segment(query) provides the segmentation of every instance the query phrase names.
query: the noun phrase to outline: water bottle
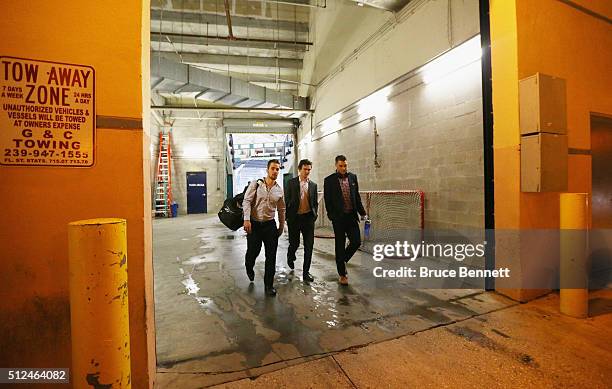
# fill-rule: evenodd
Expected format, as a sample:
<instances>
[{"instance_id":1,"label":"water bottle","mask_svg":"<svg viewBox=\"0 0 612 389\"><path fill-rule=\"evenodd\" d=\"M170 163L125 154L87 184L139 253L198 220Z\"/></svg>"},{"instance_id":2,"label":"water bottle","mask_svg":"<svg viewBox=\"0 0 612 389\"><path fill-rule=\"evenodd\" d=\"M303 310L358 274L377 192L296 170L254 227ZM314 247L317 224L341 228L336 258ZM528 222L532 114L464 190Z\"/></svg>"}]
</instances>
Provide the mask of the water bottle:
<instances>
[{"instance_id":1,"label":"water bottle","mask_svg":"<svg viewBox=\"0 0 612 389\"><path fill-rule=\"evenodd\" d=\"M364 232L365 240L369 240L370 236L371 226L371 219L370 221L369 217L366 217L364 225Z\"/></svg>"}]
</instances>

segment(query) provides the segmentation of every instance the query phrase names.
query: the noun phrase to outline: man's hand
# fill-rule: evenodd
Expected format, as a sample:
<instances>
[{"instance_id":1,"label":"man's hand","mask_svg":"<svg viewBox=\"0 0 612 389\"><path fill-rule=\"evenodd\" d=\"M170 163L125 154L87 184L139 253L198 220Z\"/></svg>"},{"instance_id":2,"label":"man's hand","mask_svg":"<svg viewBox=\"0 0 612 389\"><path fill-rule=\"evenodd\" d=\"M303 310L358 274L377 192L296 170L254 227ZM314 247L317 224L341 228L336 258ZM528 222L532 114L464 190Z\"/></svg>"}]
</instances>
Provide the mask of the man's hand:
<instances>
[{"instance_id":1,"label":"man's hand","mask_svg":"<svg viewBox=\"0 0 612 389\"><path fill-rule=\"evenodd\" d=\"M367 214L363 214L365 215L361 215L361 220L364 221L368 219L368 218Z\"/></svg>"},{"instance_id":2,"label":"man's hand","mask_svg":"<svg viewBox=\"0 0 612 389\"><path fill-rule=\"evenodd\" d=\"M250 234L252 232L252 228L251 223L249 220L245 220L243 224L244 229L247 234Z\"/></svg>"},{"instance_id":3,"label":"man's hand","mask_svg":"<svg viewBox=\"0 0 612 389\"><path fill-rule=\"evenodd\" d=\"M284 229L284 224L280 224L282 225L279 225L278 230L278 234L279 238L283 233Z\"/></svg>"}]
</instances>

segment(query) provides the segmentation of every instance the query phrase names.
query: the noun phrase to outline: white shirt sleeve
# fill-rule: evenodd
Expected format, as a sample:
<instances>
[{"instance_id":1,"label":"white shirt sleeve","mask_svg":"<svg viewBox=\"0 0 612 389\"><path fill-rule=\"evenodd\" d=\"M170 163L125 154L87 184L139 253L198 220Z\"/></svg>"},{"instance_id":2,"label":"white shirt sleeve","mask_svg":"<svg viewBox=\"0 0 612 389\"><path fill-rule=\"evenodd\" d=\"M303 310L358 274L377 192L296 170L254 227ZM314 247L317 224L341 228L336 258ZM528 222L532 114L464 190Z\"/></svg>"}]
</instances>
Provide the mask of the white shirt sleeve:
<instances>
[{"instance_id":1,"label":"white shirt sleeve","mask_svg":"<svg viewBox=\"0 0 612 389\"><path fill-rule=\"evenodd\" d=\"M251 209L257 204L251 204L255 198L255 194L258 187L257 181L250 184L246 190L242 204L243 208L243 217L245 221L250 221Z\"/></svg>"}]
</instances>

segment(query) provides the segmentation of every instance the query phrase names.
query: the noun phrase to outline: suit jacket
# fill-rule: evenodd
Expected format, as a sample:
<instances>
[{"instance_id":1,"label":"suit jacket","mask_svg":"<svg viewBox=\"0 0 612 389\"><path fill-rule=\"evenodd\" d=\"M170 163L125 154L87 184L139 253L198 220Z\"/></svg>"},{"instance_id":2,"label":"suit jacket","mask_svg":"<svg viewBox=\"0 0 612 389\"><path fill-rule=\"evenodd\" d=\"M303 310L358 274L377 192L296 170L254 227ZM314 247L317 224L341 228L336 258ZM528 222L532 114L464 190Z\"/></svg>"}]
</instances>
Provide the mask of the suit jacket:
<instances>
[{"instance_id":1,"label":"suit jacket","mask_svg":"<svg viewBox=\"0 0 612 389\"><path fill-rule=\"evenodd\" d=\"M344 205L342 191L337 173L334 173L325 178L324 185L324 199L328 218L333 221L342 217L344 213ZM365 216L366 212L363 206L359 192L358 180L356 175L349 172L348 177L350 189L350 195L353 207L353 216L358 220L358 214Z\"/></svg>"},{"instance_id":2,"label":"suit jacket","mask_svg":"<svg viewBox=\"0 0 612 389\"><path fill-rule=\"evenodd\" d=\"M289 180L285 188L286 217L289 222L296 219L298 213L300 198L300 186L299 177L294 177ZM315 221L318 216L318 199L317 184L310 179L308 187L308 191L311 209L314 215Z\"/></svg>"}]
</instances>

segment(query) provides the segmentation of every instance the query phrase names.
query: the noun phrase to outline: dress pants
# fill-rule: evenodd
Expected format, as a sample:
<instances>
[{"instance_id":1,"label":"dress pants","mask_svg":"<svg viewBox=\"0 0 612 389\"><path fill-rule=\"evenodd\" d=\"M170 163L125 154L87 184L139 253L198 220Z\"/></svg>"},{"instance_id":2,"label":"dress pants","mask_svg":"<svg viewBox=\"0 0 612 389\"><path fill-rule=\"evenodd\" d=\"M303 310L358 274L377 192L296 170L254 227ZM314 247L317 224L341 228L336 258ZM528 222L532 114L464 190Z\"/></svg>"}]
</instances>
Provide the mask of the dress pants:
<instances>
[{"instance_id":1,"label":"dress pants","mask_svg":"<svg viewBox=\"0 0 612 389\"><path fill-rule=\"evenodd\" d=\"M304 250L303 273L306 274L309 272L310 268L314 243L314 225L315 221L313 212L309 212L304 214L300 214L288 221L289 245L287 256L288 262L295 262L296 258L296 252L300 243L300 233L302 234L304 246Z\"/></svg>"},{"instance_id":2,"label":"dress pants","mask_svg":"<svg viewBox=\"0 0 612 389\"><path fill-rule=\"evenodd\" d=\"M359 225L357 218L351 213L344 213L341 217L333 221L332 222L335 238L335 256L338 274L341 276L346 276L346 264L352 257L361 245L361 239ZM345 247L347 236L350 243Z\"/></svg>"},{"instance_id":3,"label":"dress pants","mask_svg":"<svg viewBox=\"0 0 612 389\"><path fill-rule=\"evenodd\" d=\"M251 219L252 232L247 235L247 251L245 257L245 265L248 270L253 270L257 256L259 255L263 243L265 250L265 263L264 284L266 288L271 288L273 285L276 263L276 255L279 235L275 220L260 222Z\"/></svg>"}]
</instances>

